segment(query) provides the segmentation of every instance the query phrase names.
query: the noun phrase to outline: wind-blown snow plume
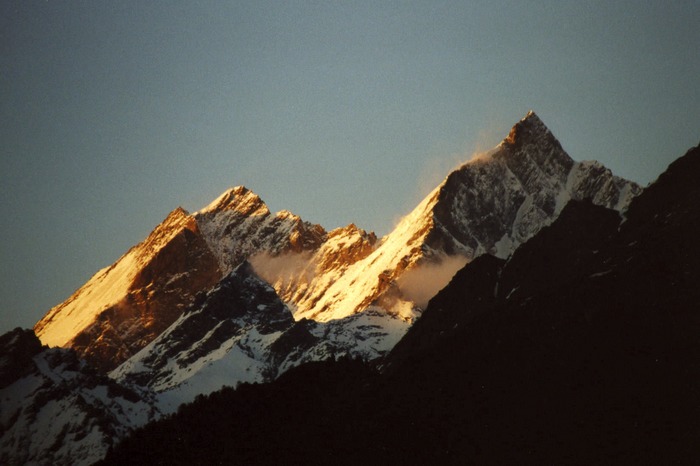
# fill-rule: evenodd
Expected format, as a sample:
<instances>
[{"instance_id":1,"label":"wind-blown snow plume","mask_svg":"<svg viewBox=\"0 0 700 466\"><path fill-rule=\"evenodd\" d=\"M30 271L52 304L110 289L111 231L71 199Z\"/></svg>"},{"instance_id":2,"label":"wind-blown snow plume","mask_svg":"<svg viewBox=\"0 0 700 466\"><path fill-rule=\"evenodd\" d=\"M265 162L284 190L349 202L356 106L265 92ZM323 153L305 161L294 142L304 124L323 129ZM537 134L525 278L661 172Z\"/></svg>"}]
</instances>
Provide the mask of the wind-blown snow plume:
<instances>
[{"instance_id":1,"label":"wind-blown snow plume","mask_svg":"<svg viewBox=\"0 0 700 466\"><path fill-rule=\"evenodd\" d=\"M432 263L424 264L406 271L397 281L400 290L404 298L415 303L419 307L424 309L427 305L429 300L448 284L456 272L466 265L468 259L463 256L449 256L436 263Z\"/></svg>"},{"instance_id":2,"label":"wind-blown snow plume","mask_svg":"<svg viewBox=\"0 0 700 466\"><path fill-rule=\"evenodd\" d=\"M312 254L308 252L297 253L291 252L278 255L273 255L263 252L250 257L249 261L257 275L270 283L274 283L279 280L300 280L307 283L314 278L314 264L312 264Z\"/></svg>"}]
</instances>

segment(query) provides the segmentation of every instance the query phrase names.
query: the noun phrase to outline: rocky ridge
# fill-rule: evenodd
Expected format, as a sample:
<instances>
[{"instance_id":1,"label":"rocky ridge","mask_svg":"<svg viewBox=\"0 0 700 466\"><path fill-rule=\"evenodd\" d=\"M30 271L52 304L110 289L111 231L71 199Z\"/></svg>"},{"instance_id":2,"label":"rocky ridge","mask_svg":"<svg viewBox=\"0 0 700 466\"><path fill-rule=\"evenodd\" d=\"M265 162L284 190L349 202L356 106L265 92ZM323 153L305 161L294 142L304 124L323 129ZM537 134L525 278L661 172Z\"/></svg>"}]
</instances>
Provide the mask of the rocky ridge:
<instances>
[{"instance_id":1,"label":"rocky ridge","mask_svg":"<svg viewBox=\"0 0 700 466\"><path fill-rule=\"evenodd\" d=\"M69 347L97 367L107 371L133 355L170 325L192 301L197 292L214 285L222 276L215 257L206 244L194 219L184 209L178 208L172 212L143 242L133 247L114 264L98 272L64 302L54 307L35 325L34 329L41 342L50 346Z\"/></svg>"}]
</instances>

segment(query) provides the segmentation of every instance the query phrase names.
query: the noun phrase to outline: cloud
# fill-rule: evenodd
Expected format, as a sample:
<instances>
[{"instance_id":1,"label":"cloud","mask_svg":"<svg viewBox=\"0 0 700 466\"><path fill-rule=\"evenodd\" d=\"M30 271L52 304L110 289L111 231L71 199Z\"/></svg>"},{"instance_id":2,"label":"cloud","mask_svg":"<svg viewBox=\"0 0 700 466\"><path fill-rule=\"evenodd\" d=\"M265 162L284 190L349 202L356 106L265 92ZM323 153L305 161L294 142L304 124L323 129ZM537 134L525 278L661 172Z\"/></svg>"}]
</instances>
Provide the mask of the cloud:
<instances>
[{"instance_id":1,"label":"cloud","mask_svg":"<svg viewBox=\"0 0 700 466\"><path fill-rule=\"evenodd\" d=\"M405 272L397 281L398 286L404 297L413 302L419 307L424 308L427 306L429 300L448 284L456 272L465 266L468 262L467 258L460 256L451 256L445 258L437 264L424 264Z\"/></svg>"},{"instance_id":2,"label":"cloud","mask_svg":"<svg viewBox=\"0 0 700 466\"><path fill-rule=\"evenodd\" d=\"M256 274L269 283L273 284L278 283L297 283L305 281L308 283L313 277L314 273L314 264L311 263L311 253L287 253L275 256L265 253L260 253L248 258Z\"/></svg>"}]
</instances>

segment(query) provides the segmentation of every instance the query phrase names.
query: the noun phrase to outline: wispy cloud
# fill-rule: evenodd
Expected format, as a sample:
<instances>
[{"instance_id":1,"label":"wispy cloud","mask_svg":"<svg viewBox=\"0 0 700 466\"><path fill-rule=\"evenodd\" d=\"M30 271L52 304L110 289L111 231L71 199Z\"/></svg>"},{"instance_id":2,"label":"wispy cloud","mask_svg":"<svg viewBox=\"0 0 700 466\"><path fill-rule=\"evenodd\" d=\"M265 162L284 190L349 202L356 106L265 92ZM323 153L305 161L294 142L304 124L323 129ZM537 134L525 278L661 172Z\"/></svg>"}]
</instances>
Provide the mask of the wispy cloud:
<instances>
[{"instance_id":1,"label":"wispy cloud","mask_svg":"<svg viewBox=\"0 0 700 466\"><path fill-rule=\"evenodd\" d=\"M397 281L397 283L404 297L413 302L419 307L424 308L427 306L429 300L448 284L456 272L466 265L468 261L464 256L450 256L435 264L424 264L405 272Z\"/></svg>"}]
</instances>

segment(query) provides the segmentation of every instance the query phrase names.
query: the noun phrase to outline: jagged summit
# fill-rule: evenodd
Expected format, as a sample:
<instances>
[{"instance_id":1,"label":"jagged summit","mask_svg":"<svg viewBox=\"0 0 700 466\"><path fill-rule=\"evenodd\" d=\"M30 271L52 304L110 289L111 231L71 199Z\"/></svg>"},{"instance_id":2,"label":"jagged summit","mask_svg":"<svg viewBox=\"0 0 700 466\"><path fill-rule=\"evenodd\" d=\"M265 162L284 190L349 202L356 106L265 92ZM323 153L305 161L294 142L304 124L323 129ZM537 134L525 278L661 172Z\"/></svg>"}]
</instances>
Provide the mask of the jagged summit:
<instances>
[{"instance_id":1,"label":"jagged summit","mask_svg":"<svg viewBox=\"0 0 700 466\"><path fill-rule=\"evenodd\" d=\"M283 210L273 215L259 196L244 186L239 186L226 191L208 206L193 215L209 247L214 253L224 274L229 273L243 261L260 252L277 255L287 252L298 252L314 250L325 240L327 232L319 225L306 222L289 211Z\"/></svg>"},{"instance_id":2,"label":"jagged summit","mask_svg":"<svg viewBox=\"0 0 700 466\"><path fill-rule=\"evenodd\" d=\"M551 139L555 139L551 132L534 111L530 110L521 120L512 127L508 135L504 140L502 144L518 145L525 140L531 140L543 138Z\"/></svg>"},{"instance_id":3,"label":"jagged summit","mask_svg":"<svg viewBox=\"0 0 700 466\"><path fill-rule=\"evenodd\" d=\"M546 163L546 159L551 158L560 159L561 163L574 164L573 159L564 151L560 143L550 130L534 111L530 110L522 119L511 128L508 135L496 146L492 149L483 153L476 154L469 160L460 165L455 171L459 171L470 165L487 163L495 157L528 157L539 154L538 163Z\"/></svg>"},{"instance_id":4,"label":"jagged summit","mask_svg":"<svg viewBox=\"0 0 700 466\"><path fill-rule=\"evenodd\" d=\"M442 249L471 258L485 252L506 258L520 244L553 220L570 199L591 199L596 204L622 211L641 189L638 185L615 176L607 168L596 162L575 162L564 150L559 142L536 114L531 111L512 128L508 136L487 156L466 163L449 175L439 189L438 200L434 208L436 226L426 242L435 249Z\"/></svg>"},{"instance_id":5,"label":"jagged summit","mask_svg":"<svg viewBox=\"0 0 700 466\"><path fill-rule=\"evenodd\" d=\"M249 189L244 186L236 186L225 191L209 205L198 211L195 215L202 215L220 212L228 210L233 210L245 215L266 215L270 214L269 209L259 196Z\"/></svg>"},{"instance_id":6,"label":"jagged summit","mask_svg":"<svg viewBox=\"0 0 700 466\"><path fill-rule=\"evenodd\" d=\"M200 291L209 289L244 260L262 252L274 255L315 249L327 237L323 227L305 222L286 210L273 216L259 196L244 186L228 189L206 207L192 214L179 207L172 211L143 242L133 247L113 265L100 271L63 303L51 309L35 326L36 334L45 345L73 347L79 354L101 369L110 370L136 353L177 319Z\"/></svg>"}]
</instances>

